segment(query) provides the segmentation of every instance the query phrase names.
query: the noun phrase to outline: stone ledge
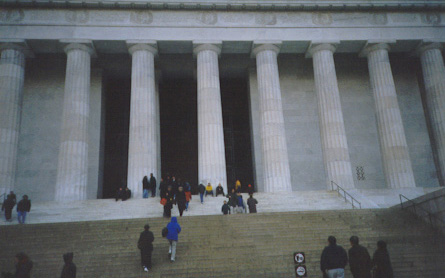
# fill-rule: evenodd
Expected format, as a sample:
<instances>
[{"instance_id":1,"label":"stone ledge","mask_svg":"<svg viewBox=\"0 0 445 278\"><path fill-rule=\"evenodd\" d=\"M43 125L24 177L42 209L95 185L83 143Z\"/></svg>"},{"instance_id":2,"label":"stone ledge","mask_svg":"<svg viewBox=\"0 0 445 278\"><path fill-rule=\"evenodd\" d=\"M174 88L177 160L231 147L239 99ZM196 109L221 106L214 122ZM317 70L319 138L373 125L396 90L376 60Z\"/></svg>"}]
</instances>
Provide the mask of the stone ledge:
<instances>
[{"instance_id":1,"label":"stone ledge","mask_svg":"<svg viewBox=\"0 0 445 278\"><path fill-rule=\"evenodd\" d=\"M142 0L42 0L38 1L32 0L1 0L0 6L60 7L115 8L121 9L130 8L164 9L177 10L237 10L258 11L303 10L346 10L357 9L361 10L365 9L378 10L408 10L431 9L445 9L445 0L432 0L428 1L416 0L395 0L391 1L387 0L351 0L347 1L335 0L320 0L316 1L302 0L285 1L279 0L266 0L262 1L254 0L240 0L236 1L226 0L205 1L183 0L160 0L156 1Z\"/></svg>"}]
</instances>

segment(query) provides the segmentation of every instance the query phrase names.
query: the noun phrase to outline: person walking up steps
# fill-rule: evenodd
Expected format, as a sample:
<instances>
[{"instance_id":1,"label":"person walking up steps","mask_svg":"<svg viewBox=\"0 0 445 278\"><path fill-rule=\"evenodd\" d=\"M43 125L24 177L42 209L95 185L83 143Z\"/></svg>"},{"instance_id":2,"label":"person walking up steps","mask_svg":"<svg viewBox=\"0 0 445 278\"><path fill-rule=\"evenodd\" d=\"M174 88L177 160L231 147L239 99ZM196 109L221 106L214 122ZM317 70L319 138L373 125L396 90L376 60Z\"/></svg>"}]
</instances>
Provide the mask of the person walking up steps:
<instances>
[{"instance_id":1,"label":"person walking up steps","mask_svg":"<svg viewBox=\"0 0 445 278\"><path fill-rule=\"evenodd\" d=\"M145 272L147 272L151 269L152 265L152 256L154 236L152 232L148 230L150 228L148 224L144 225L144 230L145 231L141 232L138 242L138 249L140 249L141 257L141 265Z\"/></svg>"},{"instance_id":2,"label":"person walking up steps","mask_svg":"<svg viewBox=\"0 0 445 278\"><path fill-rule=\"evenodd\" d=\"M178 242L178 236L181 231L181 228L177 221L177 217L172 217L170 222L167 226L168 231L167 238L168 242L169 240L169 254L171 262L175 261L177 242Z\"/></svg>"},{"instance_id":3,"label":"person walking up steps","mask_svg":"<svg viewBox=\"0 0 445 278\"><path fill-rule=\"evenodd\" d=\"M59 277L64 278L76 278L76 266L73 262L73 253L71 252L69 253L67 253L63 254L64 265L62 269L61 276Z\"/></svg>"},{"instance_id":4,"label":"person walking up steps","mask_svg":"<svg viewBox=\"0 0 445 278\"><path fill-rule=\"evenodd\" d=\"M30 212L31 206L31 201L29 200L27 195L25 195L21 198L23 198L17 205L17 209L18 221L20 224L24 224L25 222L27 213Z\"/></svg>"}]
</instances>

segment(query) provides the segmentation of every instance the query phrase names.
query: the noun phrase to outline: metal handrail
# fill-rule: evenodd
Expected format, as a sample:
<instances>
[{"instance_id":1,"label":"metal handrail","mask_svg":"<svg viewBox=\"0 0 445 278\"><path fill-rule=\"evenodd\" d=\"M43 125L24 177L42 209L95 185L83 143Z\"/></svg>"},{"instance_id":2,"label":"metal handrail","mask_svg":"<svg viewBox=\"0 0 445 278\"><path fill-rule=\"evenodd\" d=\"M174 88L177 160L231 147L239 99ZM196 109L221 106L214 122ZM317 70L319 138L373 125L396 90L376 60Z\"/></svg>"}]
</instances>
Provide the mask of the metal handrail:
<instances>
[{"instance_id":1,"label":"metal handrail","mask_svg":"<svg viewBox=\"0 0 445 278\"><path fill-rule=\"evenodd\" d=\"M408 208L411 206L414 208L414 212L417 216L422 217L424 217L423 216L417 213L417 208L419 209L428 215L429 222L432 227L436 227L438 226L434 223L440 222L445 225L445 221L444 221L434 213L418 205L426 202L424 201L418 203L408 198L402 194L399 194L400 203L402 209ZM404 202L402 201L402 197L413 204L408 206L404 206ZM435 196L437 197L431 199L436 199L440 197L444 197L445 195L440 195L442 196ZM436 221L433 221L433 217L434 219Z\"/></svg>"},{"instance_id":2,"label":"metal handrail","mask_svg":"<svg viewBox=\"0 0 445 278\"><path fill-rule=\"evenodd\" d=\"M361 203L357 200L345 190L336 183L333 181L331 181L331 189L334 190L334 184L336 187L335 191L336 190L338 194L338 195L344 197L346 203L347 201L351 202L353 210L357 208L354 204L354 202L358 204L359 205L358 207L360 210L361 208ZM343 195L339 192L342 191L343 193ZM350 199L349 201L347 198L348 196Z\"/></svg>"}]
</instances>

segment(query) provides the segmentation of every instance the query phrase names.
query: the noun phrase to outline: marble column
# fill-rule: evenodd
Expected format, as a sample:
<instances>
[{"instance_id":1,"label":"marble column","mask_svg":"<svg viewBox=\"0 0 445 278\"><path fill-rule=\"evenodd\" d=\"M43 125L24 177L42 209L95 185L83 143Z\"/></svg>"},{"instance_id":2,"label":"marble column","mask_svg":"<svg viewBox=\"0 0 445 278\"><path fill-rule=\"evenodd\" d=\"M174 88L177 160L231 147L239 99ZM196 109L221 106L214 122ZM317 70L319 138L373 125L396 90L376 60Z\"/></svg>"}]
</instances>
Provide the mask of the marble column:
<instances>
[{"instance_id":1,"label":"marble column","mask_svg":"<svg viewBox=\"0 0 445 278\"><path fill-rule=\"evenodd\" d=\"M69 43L64 49L67 55L65 85L63 107L63 112L58 161L57 179L56 183L55 198L56 201L62 201L85 200L87 196L88 158L88 132L90 92L90 71L91 57L93 50L89 45L78 43Z\"/></svg>"},{"instance_id":2,"label":"marble column","mask_svg":"<svg viewBox=\"0 0 445 278\"><path fill-rule=\"evenodd\" d=\"M443 57L441 52L443 48L441 43L425 43L419 47L418 51L420 55L425 87L426 96L426 100L436 148L442 180L445 178L445 70Z\"/></svg>"},{"instance_id":3,"label":"marble column","mask_svg":"<svg viewBox=\"0 0 445 278\"><path fill-rule=\"evenodd\" d=\"M263 172L264 186L264 192L292 191L291 181L284 122L277 58L279 47L273 44L261 44L253 48L253 53L256 59L259 99L260 111L260 129L262 141Z\"/></svg>"},{"instance_id":4,"label":"marble column","mask_svg":"<svg viewBox=\"0 0 445 278\"><path fill-rule=\"evenodd\" d=\"M218 62L218 57L221 51L221 46L218 44L204 44L195 44L194 53L197 58L197 73L198 93L197 97L198 127L198 182L205 184L210 182L214 188L220 183L223 187L225 192L227 192L227 181L223 125L222 112L222 108Z\"/></svg>"},{"instance_id":5,"label":"marble column","mask_svg":"<svg viewBox=\"0 0 445 278\"><path fill-rule=\"evenodd\" d=\"M385 43L378 43L376 44L371 44L363 50L363 54L367 57L372 91L374 96L377 124L380 140L380 146L385 177L387 187L392 188L415 187L415 182L402 119L397 99L396 91L388 55L389 45Z\"/></svg>"},{"instance_id":6,"label":"marble column","mask_svg":"<svg viewBox=\"0 0 445 278\"><path fill-rule=\"evenodd\" d=\"M9 43L5 43L0 45L1 56L0 61L0 194L6 193L14 189L17 158L18 141L19 137L22 102L24 79L25 55L21 46Z\"/></svg>"},{"instance_id":7,"label":"marble column","mask_svg":"<svg viewBox=\"0 0 445 278\"><path fill-rule=\"evenodd\" d=\"M331 191L331 181L346 189L350 188L354 188L354 183L345 129L338 86L333 55L336 47L332 44L319 44L311 46L308 53L313 59L315 86L318 102L318 107L323 158L326 175L327 188Z\"/></svg>"},{"instance_id":8,"label":"marble column","mask_svg":"<svg viewBox=\"0 0 445 278\"><path fill-rule=\"evenodd\" d=\"M127 186L132 192L134 197L142 197L142 180L144 176L149 176L151 172L156 176L158 169L157 155L158 151L157 142L158 138L156 94L155 76L154 59L157 52L155 43L150 44L138 43L130 47L129 51L132 56L131 93L130 116L129 141Z\"/></svg>"}]
</instances>

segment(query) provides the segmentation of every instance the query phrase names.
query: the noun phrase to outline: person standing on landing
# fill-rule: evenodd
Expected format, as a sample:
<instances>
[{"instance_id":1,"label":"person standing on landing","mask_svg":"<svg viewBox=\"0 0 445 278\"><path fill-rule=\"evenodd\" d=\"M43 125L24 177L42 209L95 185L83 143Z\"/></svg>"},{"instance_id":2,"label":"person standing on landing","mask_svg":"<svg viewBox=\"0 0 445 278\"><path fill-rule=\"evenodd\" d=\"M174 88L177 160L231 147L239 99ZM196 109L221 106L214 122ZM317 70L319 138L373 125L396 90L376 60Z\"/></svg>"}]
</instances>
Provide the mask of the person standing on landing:
<instances>
[{"instance_id":1,"label":"person standing on landing","mask_svg":"<svg viewBox=\"0 0 445 278\"><path fill-rule=\"evenodd\" d=\"M167 228L168 230L167 239L169 242L169 254L171 262L175 261L177 242L178 240L178 236L181 231L181 228L178 222L176 217L172 217L170 223L168 223Z\"/></svg>"},{"instance_id":2,"label":"person standing on landing","mask_svg":"<svg viewBox=\"0 0 445 278\"><path fill-rule=\"evenodd\" d=\"M155 197L156 195L156 179L153 175L153 173L150 173L149 187L151 191L151 197Z\"/></svg>"},{"instance_id":3,"label":"person standing on landing","mask_svg":"<svg viewBox=\"0 0 445 278\"><path fill-rule=\"evenodd\" d=\"M24 195L23 198L17 205L18 222L21 224L24 224L25 222L27 213L30 212L31 207L31 203L27 195Z\"/></svg>"},{"instance_id":4,"label":"person standing on landing","mask_svg":"<svg viewBox=\"0 0 445 278\"><path fill-rule=\"evenodd\" d=\"M201 204L203 204L204 199L203 201L204 194L206 189L204 185L201 183L200 185L199 183L198 189L200 196Z\"/></svg>"},{"instance_id":5,"label":"person standing on landing","mask_svg":"<svg viewBox=\"0 0 445 278\"><path fill-rule=\"evenodd\" d=\"M247 205L249 209L249 213L257 213L256 204L258 204L258 202L255 198L254 199L252 194L250 194L250 196L247 201Z\"/></svg>"},{"instance_id":6,"label":"person standing on landing","mask_svg":"<svg viewBox=\"0 0 445 278\"><path fill-rule=\"evenodd\" d=\"M143 198L148 198L149 184L147 176L144 176L142 181L143 189Z\"/></svg>"},{"instance_id":7,"label":"person standing on landing","mask_svg":"<svg viewBox=\"0 0 445 278\"><path fill-rule=\"evenodd\" d=\"M140 235L138 242L138 248L140 249L141 257L141 264L145 272L147 272L151 269L152 265L152 261L151 260L152 256L154 236L152 232L148 230L150 228L148 224L144 226L144 230Z\"/></svg>"}]
</instances>

